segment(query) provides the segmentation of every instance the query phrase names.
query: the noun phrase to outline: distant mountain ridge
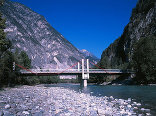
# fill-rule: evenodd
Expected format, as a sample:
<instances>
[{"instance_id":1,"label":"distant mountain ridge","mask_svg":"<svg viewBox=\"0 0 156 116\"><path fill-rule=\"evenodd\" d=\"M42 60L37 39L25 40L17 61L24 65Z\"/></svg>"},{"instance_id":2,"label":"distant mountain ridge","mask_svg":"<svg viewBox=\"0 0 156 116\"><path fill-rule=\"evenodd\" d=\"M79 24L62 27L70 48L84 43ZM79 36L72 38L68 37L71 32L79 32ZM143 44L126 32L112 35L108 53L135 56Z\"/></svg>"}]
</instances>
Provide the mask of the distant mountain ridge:
<instances>
[{"instance_id":1,"label":"distant mountain ridge","mask_svg":"<svg viewBox=\"0 0 156 116\"><path fill-rule=\"evenodd\" d=\"M85 54L83 55L87 58L85 59L89 59L93 61L95 62L93 63L97 63L101 60L94 55L88 51L84 49L80 50L79 51L83 54Z\"/></svg>"},{"instance_id":2,"label":"distant mountain ridge","mask_svg":"<svg viewBox=\"0 0 156 116\"><path fill-rule=\"evenodd\" d=\"M4 5L0 10L6 18L6 27L5 31L7 34L7 38L9 38L13 44L14 48L12 48L12 51L15 51L15 49L23 50L26 51L29 57L32 61L32 66L35 68L66 68L74 64L74 63L86 58L86 56L82 53L67 40L48 23L44 17L37 13L33 11L29 8L19 3L6 0L5 4ZM91 59L92 60L95 58Z\"/></svg>"}]
</instances>

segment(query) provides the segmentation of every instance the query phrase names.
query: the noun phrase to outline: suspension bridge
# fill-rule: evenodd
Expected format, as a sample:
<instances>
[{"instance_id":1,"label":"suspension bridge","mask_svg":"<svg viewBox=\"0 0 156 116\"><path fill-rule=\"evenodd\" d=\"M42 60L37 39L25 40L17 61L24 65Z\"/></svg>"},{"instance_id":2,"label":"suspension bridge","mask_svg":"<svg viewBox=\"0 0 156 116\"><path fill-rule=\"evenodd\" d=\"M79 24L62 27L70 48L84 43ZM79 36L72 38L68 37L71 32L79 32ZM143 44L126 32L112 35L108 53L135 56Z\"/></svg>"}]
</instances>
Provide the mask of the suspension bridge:
<instances>
[{"instance_id":1,"label":"suspension bridge","mask_svg":"<svg viewBox=\"0 0 156 116\"><path fill-rule=\"evenodd\" d=\"M69 67L70 68L64 69L27 69L24 67L14 63L14 68L15 66L15 65L21 68L22 70L19 71L20 75L27 76L43 76L60 75L81 75L82 77L82 84L83 86L87 86L87 80L89 79L89 75L104 74L114 75L121 74L134 74L135 72L131 70L127 69L128 70L114 69L104 69L100 67L94 63L90 61L88 60L90 59L87 59L87 63L86 68L84 64L84 60L83 58L81 62L78 62ZM89 66L90 62L93 66L94 65L99 69L91 69Z\"/></svg>"}]
</instances>

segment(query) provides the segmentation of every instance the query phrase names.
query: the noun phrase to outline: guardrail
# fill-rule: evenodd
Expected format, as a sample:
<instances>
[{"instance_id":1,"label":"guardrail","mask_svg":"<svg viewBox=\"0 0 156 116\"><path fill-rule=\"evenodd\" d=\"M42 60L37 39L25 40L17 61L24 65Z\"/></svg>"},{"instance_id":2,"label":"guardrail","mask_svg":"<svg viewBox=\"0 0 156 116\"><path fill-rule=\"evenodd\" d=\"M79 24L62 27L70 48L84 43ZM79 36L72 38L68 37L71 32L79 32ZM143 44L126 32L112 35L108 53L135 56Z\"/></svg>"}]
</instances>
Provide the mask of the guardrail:
<instances>
[{"instance_id":1,"label":"guardrail","mask_svg":"<svg viewBox=\"0 0 156 116\"><path fill-rule=\"evenodd\" d=\"M26 73L24 74L33 73L31 72L36 73L81 73L82 71L82 69L78 70L79 69L67 69L69 70L61 69L28 69L31 71L21 70L20 69L20 73ZM92 73L127 73L125 72L129 73L133 73L135 72L129 69L125 70L115 69L89 69L89 72ZM85 69L84 72L87 72L87 69Z\"/></svg>"}]
</instances>

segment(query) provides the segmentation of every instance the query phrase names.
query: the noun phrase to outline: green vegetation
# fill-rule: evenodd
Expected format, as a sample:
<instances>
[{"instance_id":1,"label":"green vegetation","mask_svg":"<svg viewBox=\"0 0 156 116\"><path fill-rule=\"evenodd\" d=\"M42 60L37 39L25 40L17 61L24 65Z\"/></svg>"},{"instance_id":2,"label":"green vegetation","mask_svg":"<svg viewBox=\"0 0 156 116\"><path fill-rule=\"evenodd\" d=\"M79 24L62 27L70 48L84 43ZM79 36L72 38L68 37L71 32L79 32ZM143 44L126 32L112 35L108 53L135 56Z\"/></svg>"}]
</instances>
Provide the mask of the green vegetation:
<instances>
[{"instance_id":1,"label":"green vegetation","mask_svg":"<svg viewBox=\"0 0 156 116\"><path fill-rule=\"evenodd\" d=\"M155 3L155 0L139 0L139 1L135 8L133 8L132 13L132 14L131 18L137 14L140 13L142 13L146 14L150 9L154 7Z\"/></svg>"},{"instance_id":2,"label":"green vegetation","mask_svg":"<svg viewBox=\"0 0 156 116\"><path fill-rule=\"evenodd\" d=\"M20 65L28 69L32 68L31 67L31 58L30 60L26 52L24 51L19 52L16 48L15 54L14 52L14 56L16 64ZM16 66L16 70L18 71L22 68L20 68Z\"/></svg>"},{"instance_id":3,"label":"green vegetation","mask_svg":"<svg viewBox=\"0 0 156 116\"><path fill-rule=\"evenodd\" d=\"M141 84L156 83L156 36L152 35L154 36L150 36L139 39L140 40L136 42L133 47L133 55L131 56L132 58L130 62L121 63L120 65L116 65L118 64L115 59L115 58L118 59L118 57L114 57L114 59L110 61L108 56L103 56L100 63L98 65L102 67L103 68L111 68L128 69L132 69L136 71L136 77L134 79L135 82L137 82L137 84ZM102 76L99 80L95 80L98 82L104 82L108 79L107 78L106 76ZM108 53L108 50L107 51Z\"/></svg>"},{"instance_id":4,"label":"green vegetation","mask_svg":"<svg viewBox=\"0 0 156 116\"><path fill-rule=\"evenodd\" d=\"M0 12L0 85L1 87L4 83L5 85L11 83L11 81L10 83L12 77L14 77L14 75L12 69L12 65L9 64L12 64L13 60L13 56L11 52L10 53L9 49L11 45L10 40L9 42L6 38L6 35L4 31L5 27L5 19L2 18L2 14ZM2 6L4 1L1 0L0 3L0 7Z\"/></svg>"},{"instance_id":5,"label":"green vegetation","mask_svg":"<svg viewBox=\"0 0 156 116\"><path fill-rule=\"evenodd\" d=\"M137 72L136 81L137 79L138 83L144 84L149 83L156 83L156 36L151 36L143 38L142 38L135 44L133 57L132 64L134 68Z\"/></svg>"},{"instance_id":6,"label":"green vegetation","mask_svg":"<svg viewBox=\"0 0 156 116\"><path fill-rule=\"evenodd\" d=\"M25 68L30 68L31 66L31 61L28 57L25 52L21 51L23 52L17 53L18 52L12 53L9 49L4 52L3 53L1 56L0 61L0 84L1 88L3 86L11 86L17 84L22 84L24 80L22 80L19 76L18 78L17 72L21 69L18 67L14 68L17 70L13 71L13 62L17 62L16 63L21 65L22 66L27 67Z\"/></svg>"},{"instance_id":7,"label":"green vegetation","mask_svg":"<svg viewBox=\"0 0 156 116\"><path fill-rule=\"evenodd\" d=\"M5 27L6 27L5 22L6 20L2 18L2 14L0 12L0 87L7 86L11 86L17 84L21 84L23 80L17 76L16 72L17 71L21 70L20 69L16 67L16 71L15 71L13 71L13 62L17 62L16 63L21 65L27 68L30 68L31 66L31 60L29 59L27 54L25 53L27 52L22 51L19 53L17 49L15 53L14 53L10 51L11 46L12 46L10 41L6 38L6 35L4 31ZM2 6L4 2L4 0L0 0L0 6Z\"/></svg>"}]
</instances>

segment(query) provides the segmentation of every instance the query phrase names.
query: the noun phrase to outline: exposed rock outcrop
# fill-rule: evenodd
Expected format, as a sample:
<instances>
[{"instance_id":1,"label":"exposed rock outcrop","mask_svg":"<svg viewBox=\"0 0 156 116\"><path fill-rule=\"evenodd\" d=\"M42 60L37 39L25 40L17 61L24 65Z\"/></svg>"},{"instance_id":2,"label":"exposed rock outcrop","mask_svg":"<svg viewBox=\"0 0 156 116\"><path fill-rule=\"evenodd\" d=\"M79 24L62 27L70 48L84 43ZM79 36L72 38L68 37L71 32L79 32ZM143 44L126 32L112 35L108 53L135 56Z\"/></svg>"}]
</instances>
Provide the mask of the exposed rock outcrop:
<instances>
[{"instance_id":1,"label":"exposed rock outcrop","mask_svg":"<svg viewBox=\"0 0 156 116\"><path fill-rule=\"evenodd\" d=\"M15 49L24 50L32 61L32 66L35 68L66 68L72 65L76 62L77 62L83 58L85 58L85 56L67 40L48 23L44 17L37 13L33 11L29 8L19 3L6 0L6 2L2 8L0 8L0 10L3 14L6 19L6 27L5 31L7 34L7 36L11 41L14 47L13 49L12 47L12 51L15 51Z\"/></svg>"}]
</instances>

